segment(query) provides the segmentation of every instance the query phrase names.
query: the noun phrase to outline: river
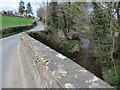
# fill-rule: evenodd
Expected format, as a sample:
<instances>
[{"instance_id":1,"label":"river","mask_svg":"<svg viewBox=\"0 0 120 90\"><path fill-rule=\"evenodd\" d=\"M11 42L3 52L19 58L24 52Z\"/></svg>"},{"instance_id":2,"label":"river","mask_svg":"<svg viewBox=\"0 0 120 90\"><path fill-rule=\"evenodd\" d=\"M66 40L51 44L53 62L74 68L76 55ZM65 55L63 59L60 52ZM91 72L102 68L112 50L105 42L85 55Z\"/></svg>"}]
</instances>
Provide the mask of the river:
<instances>
[{"instance_id":1,"label":"river","mask_svg":"<svg viewBox=\"0 0 120 90\"><path fill-rule=\"evenodd\" d=\"M87 69L88 70L93 73L100 78L103 79L102 76L101 68L99 63L95 61L95 57L91 54L90 45L90 40L85 38L80 38L81 43L80 44L80 51L79 52L75 52L68 57L70 58L80 65Z\"/></svg>"}]
</instances>

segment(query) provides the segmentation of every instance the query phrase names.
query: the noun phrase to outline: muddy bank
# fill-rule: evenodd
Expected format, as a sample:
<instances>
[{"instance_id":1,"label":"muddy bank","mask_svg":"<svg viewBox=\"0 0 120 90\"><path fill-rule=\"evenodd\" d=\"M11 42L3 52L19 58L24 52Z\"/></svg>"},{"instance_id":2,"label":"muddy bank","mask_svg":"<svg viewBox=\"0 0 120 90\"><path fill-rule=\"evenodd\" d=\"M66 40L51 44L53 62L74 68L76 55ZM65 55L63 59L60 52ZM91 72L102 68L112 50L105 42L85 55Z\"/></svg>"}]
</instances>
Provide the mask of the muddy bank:
<instances>
[{"instance_id":1,"label":"muddy bank","mask_svg":"<svg viewBox=\"0 0 120 90\"><path fill-rule=\"evenodd\" d=\"M95 57L92 57L94 56L90 53L89 46L90 43L88 39L82 38L81 38L78 40L68 40L65 36L63 32L59 30L60 31L52 31L54 32L49 31L35 32L29 32L28 34L34 38L50 47L55 50L61 53L74 61L88 70L100 78L103 79L102 76L101 68L99 63L95 61Z\"/></svg>"}]
</instances>

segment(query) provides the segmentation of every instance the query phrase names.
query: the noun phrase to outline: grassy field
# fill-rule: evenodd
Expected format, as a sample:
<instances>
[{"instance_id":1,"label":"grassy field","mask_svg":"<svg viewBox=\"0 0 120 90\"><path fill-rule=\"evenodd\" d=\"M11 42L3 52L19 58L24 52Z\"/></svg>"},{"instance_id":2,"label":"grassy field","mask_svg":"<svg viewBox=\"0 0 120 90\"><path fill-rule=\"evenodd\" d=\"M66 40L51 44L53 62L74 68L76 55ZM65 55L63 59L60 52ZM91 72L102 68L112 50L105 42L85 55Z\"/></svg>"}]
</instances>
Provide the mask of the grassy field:
<instances>
[{"instance_id":1,"label":"grassy field","mask_svg":"<svg viewBox=\"0 0 120 90\"><path fill-rule=\"evenodd\" d=\"M16 17L6 16L2 16L2 26L0 26L0 28L4 28L8 27L15 26L27 25L32 23L32 20L27 18L22 18Z\"/></svg>"},{"instance_id":2,"label":"grassy field","mask_svg":"<svg viewBox=\"0 0 120 90\"><path fill-rule=\"evenodd\" d=\"M1 16L0 14L0 19L1 23L0 24L0 28L4 28L11 27L16 26L14 27L21 26L32 24L33 20L28 18L12 17L13 16ZM21 30L17 30L13 32L9 32L5 34L0 34L0 38L2 38L10 36L24 31L27 31L29 29L25 29L23 30L22 28ZM1 24L2 24L2 25L1 26Z\"/></svg>"}]
</instances>

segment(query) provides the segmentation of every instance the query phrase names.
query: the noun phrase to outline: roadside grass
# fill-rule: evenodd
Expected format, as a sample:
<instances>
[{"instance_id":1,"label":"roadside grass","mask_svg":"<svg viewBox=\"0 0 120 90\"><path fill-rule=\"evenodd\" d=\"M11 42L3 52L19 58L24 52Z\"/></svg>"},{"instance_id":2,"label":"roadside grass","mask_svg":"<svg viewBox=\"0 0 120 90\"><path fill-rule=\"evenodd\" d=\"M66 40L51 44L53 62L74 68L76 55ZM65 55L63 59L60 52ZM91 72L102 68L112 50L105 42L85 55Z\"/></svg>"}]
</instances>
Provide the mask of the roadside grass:
<instances>
[{"instance_id":1,"label":"roadside grass","mask_svg":"<svg viewBox=\"0 0 120 90\"><path fill-rule=\"evenodd\" d=\"M21 32L28 31L28 29L24 30L18 31L17 32L13 32L5 34L0 35L0 39L3 38L10 36L17 34Z\"/></svg>"},{"instance_id":2,"label":"roadside grass","mask_svg":"<svg viewBox=\"0 0 120 90\"><path fill-rule=\"evenodd\" d=\"M28 18L22 18L18 17L6 16L2 16L2 26L0 26L0 28L4 28L8 27L17 26L27 25L31 24L33 20Z\"/></svg>"},{"instance_id":3,"label":"roadside grass","mask_svg":"<svg viewBox=\"0 0 120 90\"><path fill-rule=\"evenodd\" d=\"M0 38L2 38L7 37L18 33L16 32L11 32L13 33L8 33L1 36Z\"/></svg>"},{"instance_id":4,"label":"roadside grass","mask_svg":"<svg viewBox=\"0 0 120 90\"><path fill-rule=\"evenodd\" d=\"M6 16L2 16L1 14L1 22L2 22L0 26L0 28L4 28L15 27L21 26L30 25L33 23L33 20L25 17L22 18L22 17ZM12 32L11 32L4 34L0 34L0 38L8 37L9 36L17 34L21 32L27 31L29 29L22 29L24 30L20 30Z\"/></svg>"}]
</instances>

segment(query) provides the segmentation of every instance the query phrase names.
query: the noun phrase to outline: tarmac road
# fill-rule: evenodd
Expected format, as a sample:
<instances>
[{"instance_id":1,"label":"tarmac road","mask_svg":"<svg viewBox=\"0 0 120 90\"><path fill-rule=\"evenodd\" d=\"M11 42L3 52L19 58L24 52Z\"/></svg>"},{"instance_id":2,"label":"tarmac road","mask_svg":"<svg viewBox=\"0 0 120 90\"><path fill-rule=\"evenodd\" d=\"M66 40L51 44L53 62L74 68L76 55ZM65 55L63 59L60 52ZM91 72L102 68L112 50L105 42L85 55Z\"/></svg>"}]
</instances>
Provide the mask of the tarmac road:
<instances>
[{"instance_id":1,"label":"tarmac road","mask_svg":"<svg viewBox=\"0 0 120 90\"><path fill-rule=\"evenodd\" d=\"M26 61L22 61L19 54L20 36L22 34L17 34L15 35L1 39L0 40L0 55L2 54L0 62L2 63L1 68L2 66L2 70L0 70L0 76L2 72L2 78L0 78L2 82L1 81L0 84L2 83L2 88L34 88L38 87L36 86L34 81L33 79L33 75L30 71L30 67ZM41 22L37 22L37 26L29 31L36 31L43 30L44 28L44 27Z\"/></svg>"}]
</instances>

